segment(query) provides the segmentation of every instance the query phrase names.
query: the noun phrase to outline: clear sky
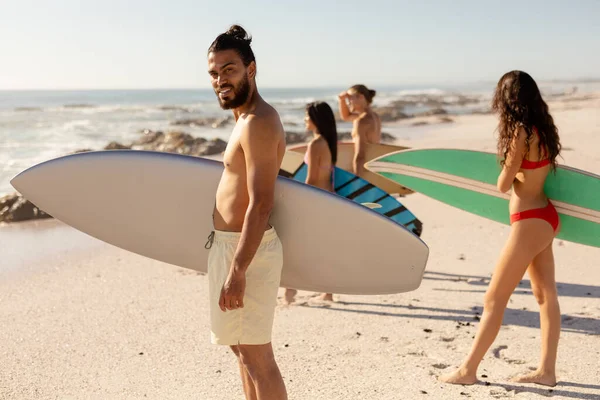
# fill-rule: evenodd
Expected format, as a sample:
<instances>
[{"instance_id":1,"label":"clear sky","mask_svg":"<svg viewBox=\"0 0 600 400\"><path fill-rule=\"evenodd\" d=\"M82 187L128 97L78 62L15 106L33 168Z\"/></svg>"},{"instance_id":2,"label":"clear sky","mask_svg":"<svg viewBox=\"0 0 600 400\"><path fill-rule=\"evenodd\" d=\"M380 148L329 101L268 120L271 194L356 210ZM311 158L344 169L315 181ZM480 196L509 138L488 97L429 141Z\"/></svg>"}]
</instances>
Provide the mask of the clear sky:
<instances>
[{"instance_id":1,"label":"clear sky","mask_svg":"<svg viewBox=\"0 0 600 400\"><path fill-rule=\"evenodd\" d=\"M206 68L206 50L214 38L232 23L239 23L253 35L259 73L259 84L263 87L297 87L344 86L358 82L370 85L399 85L495 81L507 70L523 69L539 80L600 78L600 0L436 0L356 0L211 0L0 0L0 89L55 88L202 88L209 84Z\"/></svg>"}]
</instances>

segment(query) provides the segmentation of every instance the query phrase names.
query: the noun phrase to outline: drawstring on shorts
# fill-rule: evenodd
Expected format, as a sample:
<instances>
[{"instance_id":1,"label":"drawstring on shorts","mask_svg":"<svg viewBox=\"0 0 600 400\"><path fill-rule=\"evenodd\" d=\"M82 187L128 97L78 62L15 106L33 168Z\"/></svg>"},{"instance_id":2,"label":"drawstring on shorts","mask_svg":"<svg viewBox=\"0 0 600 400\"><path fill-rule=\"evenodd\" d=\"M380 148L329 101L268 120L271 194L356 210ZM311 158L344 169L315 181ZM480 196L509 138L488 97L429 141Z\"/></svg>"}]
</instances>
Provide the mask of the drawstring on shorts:
<instances>
[{"instance_id":1,"label":"drawstring on shorts","mask_svg":"<svg viewBox=\"0 0 600 400\"><path fill-rule=\"evenodd\" d=\"M211 248L214 241L215 231L211 231L210 236L209 234L208 239L205 245L205 249L209 249Z\"/></svg>"}]
</instances>

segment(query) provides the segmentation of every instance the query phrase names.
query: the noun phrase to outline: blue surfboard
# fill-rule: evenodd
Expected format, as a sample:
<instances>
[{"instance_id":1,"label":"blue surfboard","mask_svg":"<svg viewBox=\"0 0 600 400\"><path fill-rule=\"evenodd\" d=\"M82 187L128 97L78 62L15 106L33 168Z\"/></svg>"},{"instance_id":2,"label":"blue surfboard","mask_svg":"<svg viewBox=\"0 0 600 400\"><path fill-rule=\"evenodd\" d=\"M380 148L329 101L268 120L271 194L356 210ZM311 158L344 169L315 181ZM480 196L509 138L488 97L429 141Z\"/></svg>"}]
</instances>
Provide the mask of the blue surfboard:
<instances>
[{"instance_id":1,"label":"blue surfboard","mask_svg":"<svg viewBox=\"0 0 600 400\"><path fill-rule=\"evenodd\" d=\"M396 199L378 187L355 175L349 172L336 167L334 173L334 190L336 194L368 207L404 226L419 237L422 233L422 222L409 210ZM279 175L302 182L306 181L308 170L308 166L302 161L302 156L292 152L286 152Z\"/></svg>"}]
</instances>

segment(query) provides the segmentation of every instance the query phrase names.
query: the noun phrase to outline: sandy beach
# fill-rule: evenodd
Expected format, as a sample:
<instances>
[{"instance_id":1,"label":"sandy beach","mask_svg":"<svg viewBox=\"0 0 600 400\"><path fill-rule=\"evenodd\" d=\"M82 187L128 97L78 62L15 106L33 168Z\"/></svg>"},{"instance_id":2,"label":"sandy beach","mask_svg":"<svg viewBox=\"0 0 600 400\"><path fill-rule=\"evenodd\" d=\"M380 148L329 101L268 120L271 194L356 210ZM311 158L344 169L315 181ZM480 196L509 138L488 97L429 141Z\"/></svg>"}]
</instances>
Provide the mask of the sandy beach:
<instances>
[{"instance_id":1,"label":"sandy beach","mask_svg":"<svg viewBox=\"0 0 600 400\"><path fill-rule=\"evenodd\" d=\"M469 349L482 311L483 296L497 257L509 233L509 227L472 215L414 193L401 201L424 222L423 240L430 246L430 256L422 286L414 292L383 296L335 296L335 303L319 303L311 293L299 292L297 305L277 307L273 336L276 355L291 399L522 399L600 399L600 249L557 240L554 248L563 325L558 357L558 385L553 388L508 382L511 376L536 368L539 357L540 339L538 311L527 274L511 298L500 334L480 367L481 384L467 387L440 384L435 377L459 365ZM210 345L206 277L195 272L156 262L99 242L52 219L0 226L0 399L187 399L220 400L244 398L234 357L227 348ZM600 175L600 96L549 103L559 131L564 149L559 162ZM453 116L453 123L436 123L436 118L422 119L429 124L414 127L415 119L386 125L384 130L398 136L398 144L414 147L448 147L495 151L495 117L491 115Z\"/></svg>"}]
</instances>

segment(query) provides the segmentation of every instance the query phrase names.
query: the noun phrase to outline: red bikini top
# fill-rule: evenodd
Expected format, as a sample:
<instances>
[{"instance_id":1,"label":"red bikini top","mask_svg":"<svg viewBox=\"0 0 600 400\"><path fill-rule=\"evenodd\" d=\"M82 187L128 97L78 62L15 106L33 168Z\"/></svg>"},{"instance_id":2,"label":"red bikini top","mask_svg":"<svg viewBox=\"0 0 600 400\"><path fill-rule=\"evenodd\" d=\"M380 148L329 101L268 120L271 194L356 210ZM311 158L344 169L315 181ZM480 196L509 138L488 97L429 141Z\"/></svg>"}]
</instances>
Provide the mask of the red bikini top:
<instances>
[{"instance_id":1,"label":"red bikini top","mask_svg":"<svg viewBox=\"0 0 600 400\"><path fill-rule=\"evenodd\" d=\"M550 164L550 160L549 159L545 159L540 161L532 161L525 159L523 159L521 165L521 169L534 169L541 168ZM533 132L537 135L539 140L539 134L536 127L533 127ZM544 153L546 153L545 150Z\"/></svg>"}]
</instances>

